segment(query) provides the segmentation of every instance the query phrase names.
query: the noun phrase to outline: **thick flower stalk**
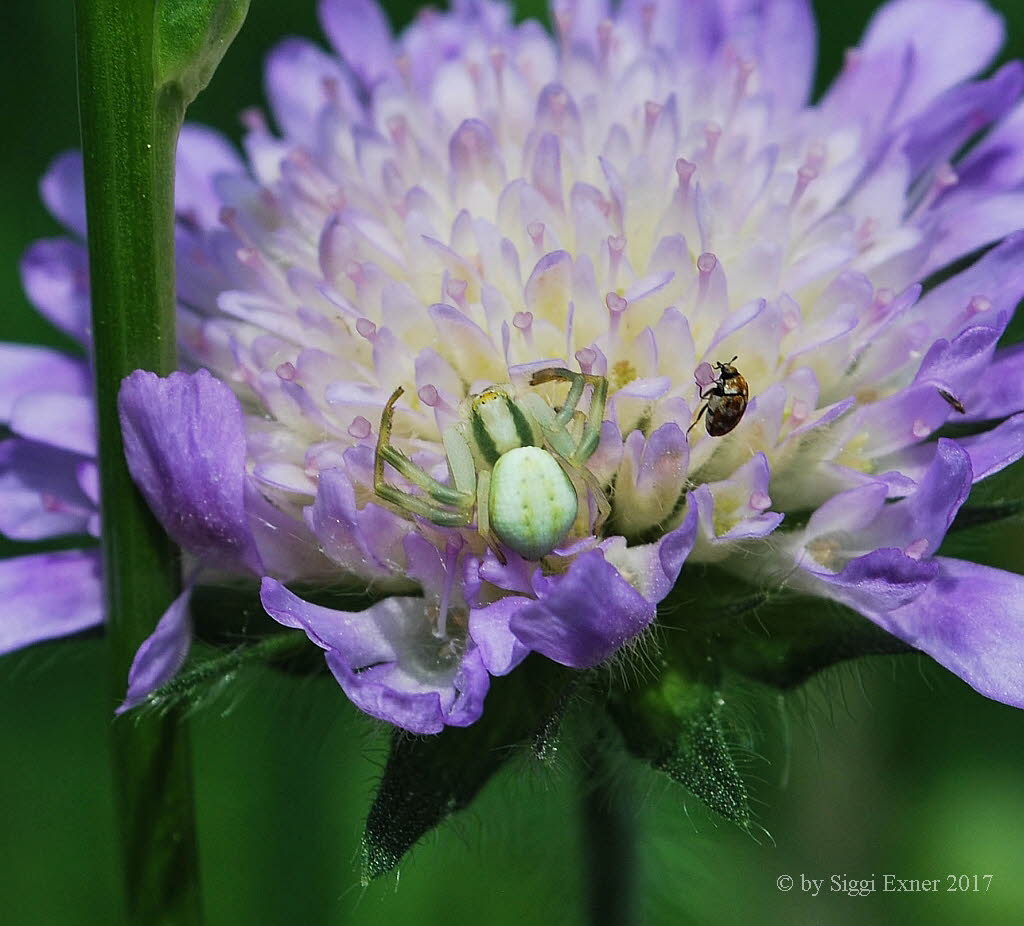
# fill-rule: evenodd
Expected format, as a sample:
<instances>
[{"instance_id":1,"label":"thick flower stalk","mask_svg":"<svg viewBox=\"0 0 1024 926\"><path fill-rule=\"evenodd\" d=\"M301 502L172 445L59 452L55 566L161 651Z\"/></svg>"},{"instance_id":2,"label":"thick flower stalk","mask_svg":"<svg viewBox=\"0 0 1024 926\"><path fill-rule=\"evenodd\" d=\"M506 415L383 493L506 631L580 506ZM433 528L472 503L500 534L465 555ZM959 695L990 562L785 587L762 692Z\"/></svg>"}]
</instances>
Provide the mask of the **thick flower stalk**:
<instances>
[{"instance_id":1,"label":"thick flower stalk","mask_svg":"<svg viewBox=\"0 0 1024 926\"><path fill-rule=\"evenodd\" d=\"M645 633L686 563L706 563L759 587L788 588L842 603L942 663L989 697L1024 705L1024 578L935 553L972 484L1015 462L1024 451L1022 352L997 345L1024 290L1024 121L1022 68L1012 63L979 80L1003 41L1000 17L973 0L898 0L882 8L822 100L808 102L816 49L813 20L803 0L555 3L555 37L533 22L513 25L505 5L463 0L449 13L426 13L397 38L371 0L323 0L319 10L333 53L302 40L286 40L269 58L266 85L277 133L257 111L248 113L244 158L205 129L187 132L179 152L178 249L181 345L186 370L164 379L142 372L127 378L119 400L130 468L154 511L202 576L258 576L265 610L281 624L306 631L351 700L369 714L421 734L478 720L492 677L509 673L531 652L580 670L604 662ZM179 668L190 635L185 607L173 608L137 658L128 705L136 703ZM524 456L504 457L526 443L548 449L571 486L571 512L557 531ZM369 589L381 600L358 613L323 606L285 586ZM58 254L45 265L66 298L85 298L81 268ZM518 505L552 535L539 545L494 517ZM78 202L75 173L50 173L63 203ZM485 399L524 419L511 431L484 409ZM942 437L948 422L978 424L969 438ZM991 249L955 274L943 270L983 248ZM726 401L730 369L746 383Z\"/></svg>"}]
</instances>

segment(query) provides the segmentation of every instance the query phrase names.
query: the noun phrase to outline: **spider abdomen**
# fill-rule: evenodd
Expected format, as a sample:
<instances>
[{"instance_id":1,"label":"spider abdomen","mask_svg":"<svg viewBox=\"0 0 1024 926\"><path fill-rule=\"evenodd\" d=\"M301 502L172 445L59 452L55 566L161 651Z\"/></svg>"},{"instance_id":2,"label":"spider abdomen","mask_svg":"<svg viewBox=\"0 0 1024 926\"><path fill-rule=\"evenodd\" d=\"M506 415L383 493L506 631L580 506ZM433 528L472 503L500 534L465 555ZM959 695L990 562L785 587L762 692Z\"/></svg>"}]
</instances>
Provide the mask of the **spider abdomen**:
<instances>
[{"instance_id":1,"label":"spider abdomen","mask_svg":"<svg viewBox=\"0 0 1024 926\"><path fill-rule=\"evenodd\" d=\"M493 468L489 490L488 509L490 528L502 542L527 560L537 560L551 552L567 535L576 518L578 510L577 492L570 479L551 453L539 447L526 446L510 450L499 457Z\"/></svg>"}]
</instances>

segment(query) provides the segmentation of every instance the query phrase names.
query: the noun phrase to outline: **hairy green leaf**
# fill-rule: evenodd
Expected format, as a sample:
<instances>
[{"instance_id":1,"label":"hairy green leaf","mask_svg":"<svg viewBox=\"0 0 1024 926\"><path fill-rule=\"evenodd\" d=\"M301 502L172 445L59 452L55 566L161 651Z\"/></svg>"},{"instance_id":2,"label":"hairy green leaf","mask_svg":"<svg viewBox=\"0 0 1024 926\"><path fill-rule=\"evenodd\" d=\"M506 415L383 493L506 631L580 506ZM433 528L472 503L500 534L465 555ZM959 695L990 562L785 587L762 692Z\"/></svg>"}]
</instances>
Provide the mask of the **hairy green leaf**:
<instances>
[{"instance_id":1,"label":"hairy green leaf","mask_svg":"<svg viewBox=\"0 0 1024 926\"><path fill-rule=\"evenodd\" d=\"M314 664L323 667L322 651L310 644L304 632L283 630L272 636L240 644L229 650L218 652L214 655L191 659L177 675L147 697L132 716L142 719L148 712L166 713L173 710L192 708L234 679L241 668L258 664L269 665L306 674L313 672Z\"/></svg>"},{"instance_id":2,"label":"hairy green leaf","mask_svg":"<svg viewBox=\"0 0 1024 926\"><path fill-rule=\"evenodd\" d=\"M617 693L610 702L610 711L619 728L630 751L686 788L712 810L744 828L751 822L751 811L747 789L734 760L721 714L725 702L720 692L705 681L689 676L665 664L659 676L641 687Z\"/></svg>"},{"instance_id":3,"label":"hairy green leaf","mask_svg":"<svg viewBox=\"0 0 1024 926\"><path fill-rule=\"evenodd\" d=\"M859 614L834 602L781 588L752 586L732 575L714 567L687 566L674 594L667 600L660 621L668 628L669 658L674 664L698 665L708 663L759 682L784 689L797 686L816 673L838 663L863 656L913 652L912 648Z\"/></svg>"},{"instance_id":4,"label":"hairy green leaf","mask_svg":"<svg viewBox=\"0 0 1024 926\"><path fill-rule=\"evenodd\" d=\"M570 687L578 681L580 674L537 656L532 656L508 676L493 681L483 718L467 728L449 727L436 736L413 736L397 732L393 737L385 770L366 822L362 843L364 884L392 870L420 838L452 814L466 807L491 777L516 751L515 747L543 740L547 749L552 749L553 728L564 709Z\"/></svg>"}]
</instances>

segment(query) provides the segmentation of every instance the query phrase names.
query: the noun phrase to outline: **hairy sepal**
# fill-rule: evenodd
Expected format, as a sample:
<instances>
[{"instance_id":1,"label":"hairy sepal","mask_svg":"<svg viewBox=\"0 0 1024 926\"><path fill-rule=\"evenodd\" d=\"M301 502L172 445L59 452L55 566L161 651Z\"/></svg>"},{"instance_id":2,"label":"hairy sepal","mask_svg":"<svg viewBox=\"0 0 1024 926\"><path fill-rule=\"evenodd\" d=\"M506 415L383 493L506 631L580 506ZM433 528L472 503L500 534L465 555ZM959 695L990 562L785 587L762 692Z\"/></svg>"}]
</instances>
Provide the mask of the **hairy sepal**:
<instances>
[{"instance_id":1,"label":"hairy sepal","mask_svg":"<svg viewBox=\"0 0 1024 926\"><path fill-rule=\"evenodd\" d=\"M752 816L747 789L733 756L728 725L723 718L724 698L707 676L703 679L664 665L660 674L645 685L616 694L608 706L630 752L684 787L714 812L744 828L749 826Z\"/></svg>"},{"instance_id":2,"label":"hairy sepal","mask_svg":"<svg viewBox=\"0 0 1024 926\"><path fill-rule=\"evenodd\" d=\"M365 884L395 869L418 840L453 814L467 807L492 776L524 745L532 748L534 755L542 758L555 752L559 722L580 674L534 655L508 676L493 681L483 718L466 728L448 727L438 735L418 737L399 731L392 736L387 763L365 825L362 843L362 877Z\"/></svg>"}]
</instances>

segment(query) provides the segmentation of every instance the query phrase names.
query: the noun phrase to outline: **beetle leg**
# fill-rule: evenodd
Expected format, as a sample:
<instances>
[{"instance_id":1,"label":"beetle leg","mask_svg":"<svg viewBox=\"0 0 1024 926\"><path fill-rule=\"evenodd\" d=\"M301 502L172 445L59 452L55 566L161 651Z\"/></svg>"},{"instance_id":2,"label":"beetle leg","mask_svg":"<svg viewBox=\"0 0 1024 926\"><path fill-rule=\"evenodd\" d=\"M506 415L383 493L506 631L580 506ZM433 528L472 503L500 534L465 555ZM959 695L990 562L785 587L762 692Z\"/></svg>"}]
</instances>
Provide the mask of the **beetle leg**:
<instances>
[{"instance_id":1,"label":"beetle leg","mask_svg":"<svg viewBox=\"0 0 1024 926\"><path fill-rule=\"evenodd\" d=\"M693 422L687 430L687 436L699 422L707 410L708 408L708 403L705 402L704 406L699 410Z\"/></svg>"}]
</instances>

